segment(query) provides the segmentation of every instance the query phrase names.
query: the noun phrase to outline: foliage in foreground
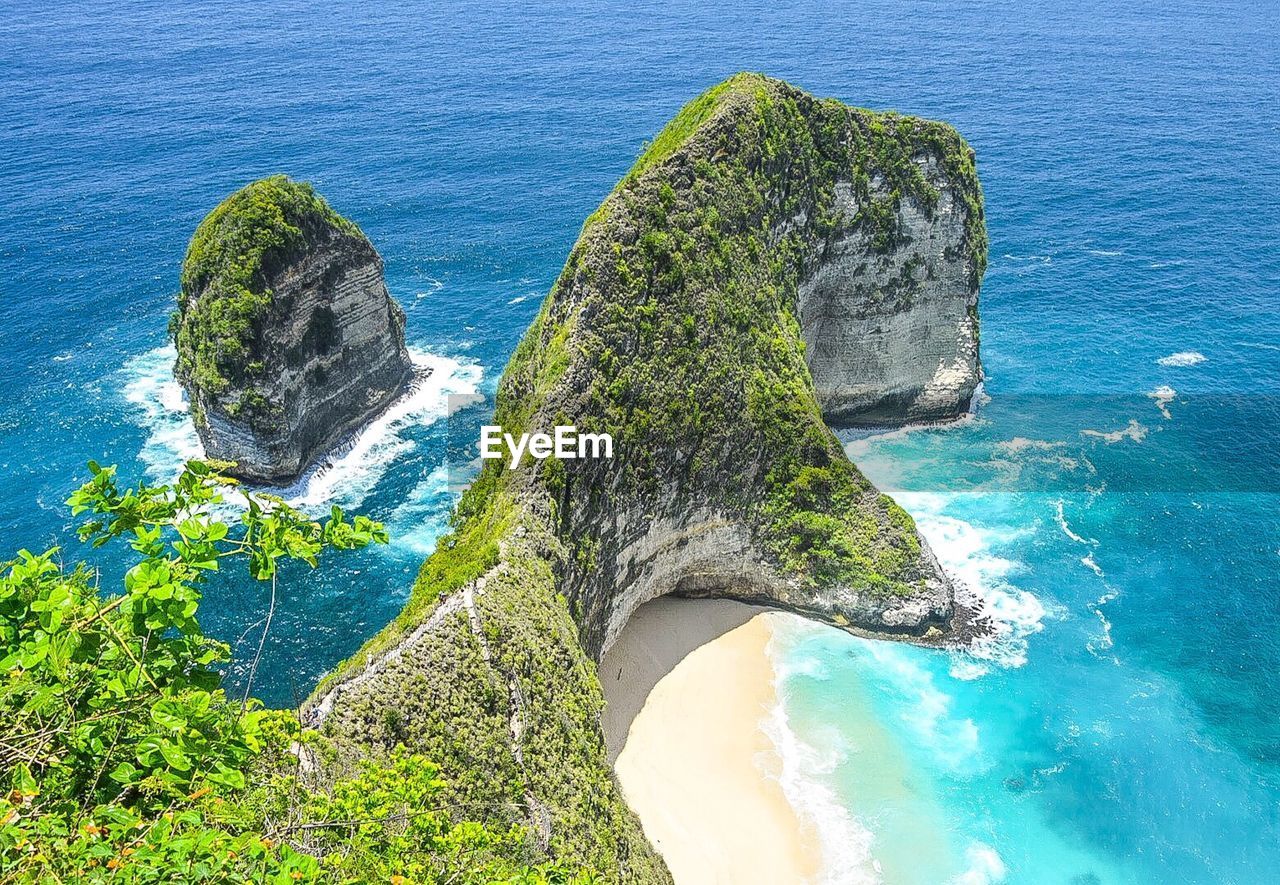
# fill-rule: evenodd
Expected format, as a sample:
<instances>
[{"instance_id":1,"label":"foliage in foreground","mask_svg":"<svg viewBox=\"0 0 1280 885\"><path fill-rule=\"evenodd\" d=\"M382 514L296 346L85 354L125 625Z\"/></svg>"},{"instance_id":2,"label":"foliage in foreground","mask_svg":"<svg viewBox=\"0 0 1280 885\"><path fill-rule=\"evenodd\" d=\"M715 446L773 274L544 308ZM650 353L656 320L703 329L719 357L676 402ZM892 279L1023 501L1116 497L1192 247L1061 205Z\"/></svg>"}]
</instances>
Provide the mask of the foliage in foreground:
<instances>
[{"instance_id":1,"label":"foliage in foreground","mask_svg":"<svg viewBox=\"0 0 1280 885\"><path fill-rule=\"evenodd\" d=\"M322 789L301 762L322 752L317 736L303 732L292 712L267 710L249 697L227 698L216 668L229 659L229 647L201 633L196 617L203 585L218 571L237 563L271 588L262 640L274 613L277 568L286 559L316 565L326 551L355 549L387 540L381 524L334 510L320 523L273 497L239 490L212 465L193 460L173 485L120 487L113 469L90 463L92 478L68 500L74 514L87 516L79 536L94 545L127 544L137 553L120 595L103 598L94 570L60 563L56 548L37 555L24 550L4 566L0 582L0 860L0 882L200 882L589 883L592 876L518 863L524 834L453 821L439 799L445 784L434 764L399 747L383 762L363 760L353 774Z\"/></svg>"}]
</instances>

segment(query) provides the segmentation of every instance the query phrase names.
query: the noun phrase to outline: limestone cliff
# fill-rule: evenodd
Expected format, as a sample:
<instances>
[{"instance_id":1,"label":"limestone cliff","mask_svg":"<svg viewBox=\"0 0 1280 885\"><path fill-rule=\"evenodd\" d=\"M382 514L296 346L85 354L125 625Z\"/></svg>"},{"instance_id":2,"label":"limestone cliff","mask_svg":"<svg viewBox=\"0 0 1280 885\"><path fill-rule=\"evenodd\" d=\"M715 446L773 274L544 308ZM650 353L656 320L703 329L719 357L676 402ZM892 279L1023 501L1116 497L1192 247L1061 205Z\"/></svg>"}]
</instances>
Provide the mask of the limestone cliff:
<instances>
[{"instance_id":1,"label":"limestone cliff","mask_svg":"<svg viewBox=\"0 0 1280 885\"><path fill-rule=\"evenodd\" d=\"M976 295L987 243L972 152L945 124L855 109L759 75L737 75L681 109L591 218L500 381L495 418L509 433L549 431L555 424L614 435L614 459L525 461L516 471L490 460L459 504L452 531L423 566L404 613L321 686L306 707L307 720L339 744L366 753L403 741L442 762L460 809L529 826L531 851L594 864L612 882L664 882L668 876L626 809L609 774L599 720L602 700L595 664L639 604L666 593L725 596L786 608L856 632L917 641L962 642L976 626L906 513L858 473L824 419L937 417L962 410L977 378Z\"/></svg>"},{"instance_id":2,"label":"limestone cliff","mask_svg":"<svg viewBox=\"0 0 1280 885\"><path fill-rule=\"evenodd\" d=\"M381 257L357 227L336 213L306 184L275 176L249 185L222 202L197 228L184 262L179 306L171 325L178 353L174 373L187 391L195 424L209 457L237 463L232 474L257 482L286 483L297 477L313 460L381 410L407 385L413 372L404 341L404 314L386 290Z\"/></svg>"},{"instance_id":3,"label":"limestone cliff","mask_svg":"<svg viewBox=\"0 0 1280 885\"><path fill-rule=\"evenodd\" d=\"M806 358L827 423L837 426L893 424L951 419L965 412L980 378L977 301L986 256L980 191L974 175L957 175L942 151L925 149L910 157L920 176L904 188L887 175L871 173L860 186L856 174L835 183L834 198L840 221L799 286L798 309L807 350ZM881 217L881 222L866 224L869 217Z\"/></svg>"}]
</instances>

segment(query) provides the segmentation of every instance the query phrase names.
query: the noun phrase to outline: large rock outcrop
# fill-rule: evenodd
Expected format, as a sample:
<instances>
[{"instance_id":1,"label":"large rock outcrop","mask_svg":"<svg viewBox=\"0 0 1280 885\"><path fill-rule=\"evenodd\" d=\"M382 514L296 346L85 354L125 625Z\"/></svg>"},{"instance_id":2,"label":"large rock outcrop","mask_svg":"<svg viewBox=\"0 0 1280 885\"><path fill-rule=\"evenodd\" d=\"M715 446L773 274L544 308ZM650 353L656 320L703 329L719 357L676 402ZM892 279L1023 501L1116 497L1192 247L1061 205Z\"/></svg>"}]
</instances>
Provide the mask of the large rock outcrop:
<instances>
[{"instance_id":1,"label":"large rock outcrop","mask_svg":"<svg viewBox=\"0 0 1280 885\"><path fill-rule=\"evenodd\" d=\"M453 530L425 562L402 615L322 684L306 707L306 719L340 745L365 753L402 741L442 762L460 810L527 825L531 851L592 864L611 882L662 882L668 878L612 784L600 725L601 693L595 665L638 605L663 594L722 596L786 608L858 633L932 643L963 642L978 626L905 512L858 473L824 419L869 415L900 420L960 412L976 378L976 292L987 245L972 152L954 130L942 124L820 100L777 80L744 73L712 88L680 111L586 224L541 312L512 357L499 386L495 422L514 435L566 425L614 437L613 459L488 462L459 504ZM939 368L959 362L966 378L951 384ZM889 327L915 337L899 346Z\"/></svg>"},{"instance_id":2,"label":"large rock outcrop","mask_svg":"<svg viewBox=\"0 0 1280 885\"><path fill-rule=\"evenodd\" d=\"M170 324L178 354L174 373L187 392L195 424L208 457L237 463L232 474L256 482L285 484L298 477L310 463L387 406L411 379L412 367L404 340L404 313L386 291L381 257L356 225L336 213L307 185L276 175L249 185L226 199L198 226L184 261L179 307Z\"/></svg>"},{"instance_id":3,"label":"large rock outcrop","mask_svg":"<svg viewBox=\"0 0 1280 885\"><path fill-rule=\"evenodd\" d=\"M806 358L826 420L834 426L877 425L946 420L964 413L981 378L977 300L986 258L980 191L975 176L956 176L943 154L926 152L911 158L922 178L906 193L886 175L870 175L861 189L854 178L837 182L833 191L840 222L817 261L798 287L798 313L807 347ZM865 217L882 215L883 221L866 225Z\"/></svg>"}]
</instances>

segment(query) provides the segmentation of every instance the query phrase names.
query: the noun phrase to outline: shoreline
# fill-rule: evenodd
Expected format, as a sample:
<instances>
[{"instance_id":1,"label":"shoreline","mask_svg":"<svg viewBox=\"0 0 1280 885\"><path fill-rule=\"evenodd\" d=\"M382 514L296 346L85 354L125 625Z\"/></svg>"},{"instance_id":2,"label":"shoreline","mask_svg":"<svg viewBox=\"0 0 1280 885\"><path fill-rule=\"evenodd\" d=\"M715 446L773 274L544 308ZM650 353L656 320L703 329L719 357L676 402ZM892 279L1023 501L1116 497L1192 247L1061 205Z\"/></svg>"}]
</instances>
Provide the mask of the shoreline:
<instances>
[{"instance_id":1,"label":"shoreline","mask_svg":"<svg viewBox=\"0 0 1280 885\"><path fill-rule=\"evenodd\" d=\"M774 669L768 651L775 614L726 600L691 600L662 598L641 608L600 664L608 702L604 723L611 758L625 798L640 820L646 835L662 855L678 885L756 881L795 883L816 881L821 873L822 852L816 829L789 804L781 786L782 759L765 726L778 705Z\"/></svg>"}]
</instances>

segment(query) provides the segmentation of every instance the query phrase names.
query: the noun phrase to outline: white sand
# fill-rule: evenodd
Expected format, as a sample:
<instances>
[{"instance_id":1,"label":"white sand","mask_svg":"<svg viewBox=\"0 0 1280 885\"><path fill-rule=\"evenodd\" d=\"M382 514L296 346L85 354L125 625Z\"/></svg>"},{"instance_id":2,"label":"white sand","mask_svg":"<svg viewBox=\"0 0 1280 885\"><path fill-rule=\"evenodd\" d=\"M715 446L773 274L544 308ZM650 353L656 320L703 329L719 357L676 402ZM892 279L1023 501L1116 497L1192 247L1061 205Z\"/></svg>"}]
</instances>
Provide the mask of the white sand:
<instances>
[{"instance_id":1,"label":"white sand","mask_svg":"<svg viewBox=\"0 0 1280 885\"><path fill-rule=\"evenodd\" d=\"M639 610L599 669L613 713L605 718L612 753L616 753L621 731L634 715L614 767L628 802L640 818L646 834L665 859L678 885L761 883L802 883L816 878L822 856L815 834L790 807L776 778L780 765L774 746L761 725L777 701L772 666L767 654L771 616L734 603L663 599ZM644 708L633 714L640 698Z\"/></svg>"}]
</instances>

